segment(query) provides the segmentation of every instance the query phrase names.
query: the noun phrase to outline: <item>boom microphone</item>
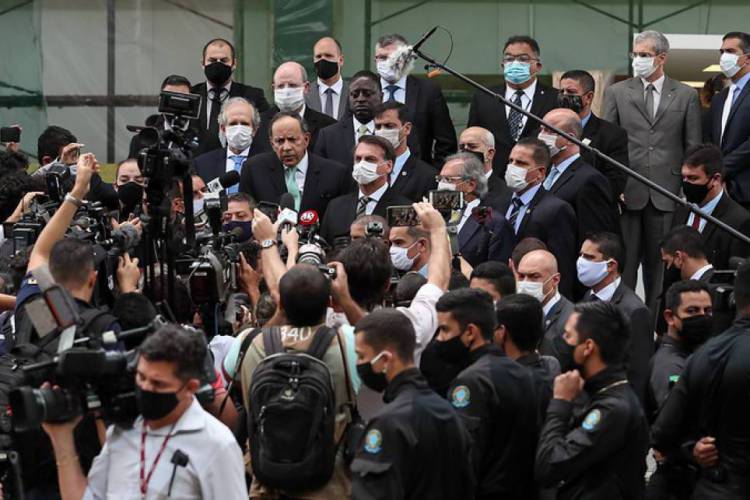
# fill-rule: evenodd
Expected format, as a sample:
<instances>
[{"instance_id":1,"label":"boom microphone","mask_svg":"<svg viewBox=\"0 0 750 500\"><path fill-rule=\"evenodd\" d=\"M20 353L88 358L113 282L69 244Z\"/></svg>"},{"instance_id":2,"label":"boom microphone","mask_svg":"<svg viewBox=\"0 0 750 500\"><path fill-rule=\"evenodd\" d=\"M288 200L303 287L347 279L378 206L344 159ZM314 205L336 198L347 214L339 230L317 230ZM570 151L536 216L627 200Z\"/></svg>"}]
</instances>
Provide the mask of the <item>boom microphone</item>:
<instances>
[{"instance_id":1,"label":"boom microphone","mask_svg":"<svg viewBox=\"0 0 750 500\"><path fill-rule=\"evenodd\" d=\"M209 193L219 192L224 189L234 186L240 182L240 175L238 171L232 170L227 172L226 172L219 177L212 180L207 184L207 188Z\"/></svg>"}]
</instances>

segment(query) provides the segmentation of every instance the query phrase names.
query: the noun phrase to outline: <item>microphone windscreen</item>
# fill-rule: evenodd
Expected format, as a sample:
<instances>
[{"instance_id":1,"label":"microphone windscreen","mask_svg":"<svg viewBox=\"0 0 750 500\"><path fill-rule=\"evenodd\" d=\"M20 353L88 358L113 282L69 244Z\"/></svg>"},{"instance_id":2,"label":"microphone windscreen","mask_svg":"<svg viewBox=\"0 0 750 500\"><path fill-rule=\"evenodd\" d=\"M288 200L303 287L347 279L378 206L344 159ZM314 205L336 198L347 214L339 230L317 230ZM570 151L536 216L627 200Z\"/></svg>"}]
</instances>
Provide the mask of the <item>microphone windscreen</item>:
<instances>
[{"instance_id":1,"label":"microphone windscreen","mask_svg":"<svg viewBox=\"0 0 750 500\"><path fill-rule=\"evenodd\" d=\"M290 193L286 192L281 195L279 202L281 209L288 209L295 210L295 204L294 197Z\"/></svg>"},{"instance_id":2,"label":"microphone windscreen","mask_svg":"<svg viewBox=\"0 0 750 500\"><path fill-rule=\"evenodd\" d=\"M219 179L222 187L227 188L234 186L240 182L240 174L235 170L231 170L221 175Z\"/></svg>"}]
</instances>

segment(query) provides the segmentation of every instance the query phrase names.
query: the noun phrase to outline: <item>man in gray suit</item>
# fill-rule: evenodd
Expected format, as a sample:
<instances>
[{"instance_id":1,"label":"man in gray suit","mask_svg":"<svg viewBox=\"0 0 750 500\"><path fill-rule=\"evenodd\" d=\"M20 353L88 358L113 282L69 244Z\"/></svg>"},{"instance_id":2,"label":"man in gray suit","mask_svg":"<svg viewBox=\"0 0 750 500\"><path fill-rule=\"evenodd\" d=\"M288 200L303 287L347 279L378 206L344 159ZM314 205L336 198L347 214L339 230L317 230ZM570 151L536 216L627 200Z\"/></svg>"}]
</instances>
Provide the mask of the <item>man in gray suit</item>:
<instances>
[{"instance_id":1,"label":"man in gray suit","mask_svg":"<svg viewBox=\"0 0 750 500\"><path fill-rule=\"evenodd\" d=\"M340 43L335 38L325 37L317 41L314 47L314 65L318 77L316 81L310 83L310 90L306 96L306 103L310 108L327 115L337 120L344 116L348 109L348 84L341 76L341 68L344 63L344 57Z\"/></svg>"},{"instance_id":2,"label":"man in gray suit","mask_svg":"<svg viewBox=\"0 0 750 500\"><path fill-rule=\"evenodd\" d=\"M654 31L644 31L636 36L633 47L633 63L634 77L613 85L606 90L604 96L604 119L626 129L629 140L629 167L675 194L679 192L681 181L680 168L686 149L701 142L701 114L698 95L695 90L664 75L664 67L669 49L669 44L664 34ZM632 290L636 287L638 265L642 263L646 303L653 307L661 288L662 272L659 251L659 239L670 229L675 203L634 179L628 178L623 196L625 208L622 218L622 231L626 247L626 258L623 279Z\"/></svg>"}]
</instances>

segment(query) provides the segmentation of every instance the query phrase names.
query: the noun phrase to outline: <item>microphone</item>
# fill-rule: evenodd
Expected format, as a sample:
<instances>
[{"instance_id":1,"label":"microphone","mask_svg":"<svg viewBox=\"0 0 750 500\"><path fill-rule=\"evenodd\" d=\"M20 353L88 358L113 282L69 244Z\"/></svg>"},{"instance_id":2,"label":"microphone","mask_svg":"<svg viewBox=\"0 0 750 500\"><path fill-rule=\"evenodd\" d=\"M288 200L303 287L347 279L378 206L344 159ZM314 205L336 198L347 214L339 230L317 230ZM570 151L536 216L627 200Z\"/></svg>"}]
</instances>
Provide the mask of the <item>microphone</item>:
<instances>
[{"instance_id":1,"label":"microphone","mask_svg":"<svg viewBox=\"0 0 750 500\"><path fill-rule=\"evenodd\" d=\"M435 26L432 28L424 34L411 48L412 51L418 51L421 46L433 35L438 28L440 26Z\"/></svg>"},{"instance_id":2,"label":"microphone","mask_svg":"<svg viewBox=\"0 0 750 500\"><path fill-rule=\"evenodd\" d=\"M214 236L218 236L221 230L222 222L222 214L223 210L220 196L218 192L204 194L204 211L203 211L207 218L212 232Z\"/></svg>"},{"instance_id":3,"label":"microphone","mask_svg":"<svg viewBox=\"0 0 750 500\"><path fill-rule=\"evenodd\" d=\"M171 491L175 477L177 468L179 466L186 467L189 462L189 458L187 454L178 449L174 453L172 457L171 462L174 466L169 485L167 497L171 497Z\"/></svg>"},{"instance_id":4,"label":"microphone","mask_svg":"<svg viewBox=\"0 0 750 500\"><path fill-rule=\"evenodd\" d=\"M300 234L300 241L308 241L317 233L319 224L319 218L318 213L314 210L307 210L300 215L299 220L299 226L298 230Z\"/></svg>"},{"instance_id":5,"label":"microphone","mask_svg":"<svg viewBox=\"0 0 750 500\"><path fill-rule=\"evenodd\" d=\"M414 62L417 58L416 51L432 36L439 26L435 26L427 32L413 45L403 45L396 49L390 56L388 60L390 64L391 69L401 77L405 74L410 73L413 68ZM438 74L433 71L427 75L431 78Z\"/></svg>"},{"instance_id":6,"label":"microphone","mask_svg":"<svg viewBox=\"0 0 750 500\"><path fill-rule=\"evenodd\" d=\"M289 230L293 227L297 225L298 220L297 213L295 209L295 202L293 196L288 192L282 194L280 198L279 203L281 210L276 221L281 221L281 228Z\"/></svg>"},{"instance_id":7,"label":"microphone","mask_svg":"<svg viewBox=\"0 0 750 500\"><path fill-rule=\"evenodd\" d=\"M227 237L228 236L234 240L239 240L243 235L243 229L239 227L235 227L227 233Z\"/></svg>"},{"instance_id":8,"label":"microphone","mask_svg":"<svg viewBox=\"0 0 750 500\"><path fill-rule=\"evenodd\" d=\"M212 180L207 184L207 188L209 193L219 192L224 189L234 186L240 182L240 175L238 171L232 170L233 171L226 172L219 177Z\"/></svg>"}]
</instances>

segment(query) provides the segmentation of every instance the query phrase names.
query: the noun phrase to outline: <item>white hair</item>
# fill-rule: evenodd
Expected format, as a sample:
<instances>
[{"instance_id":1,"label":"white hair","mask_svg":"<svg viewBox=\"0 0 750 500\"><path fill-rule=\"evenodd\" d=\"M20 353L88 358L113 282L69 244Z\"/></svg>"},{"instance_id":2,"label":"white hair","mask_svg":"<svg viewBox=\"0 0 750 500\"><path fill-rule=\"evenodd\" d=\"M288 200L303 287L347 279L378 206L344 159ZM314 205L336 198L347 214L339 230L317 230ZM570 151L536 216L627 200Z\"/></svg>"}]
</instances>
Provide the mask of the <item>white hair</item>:
<instances>
[{"instance_id":1,"label":"white hair","mask_svg":"<svg viewBox=\"0 0 750 500\"><path fill-rule=\"evenodd\" d=\"M660 32L653 30L648 30L640 33L635 37L634 44L646 42L650 42L656 54L667 53L670 47L667 38Z\"/></svg>"},{"instance_id":2,"label":"white hair","mask_svg":"<svg viewBox=\"0 0 750 500\"><path fill-rule=\"evenodd\" d=\"M248 105L252 109L251 116L253 129L257 129L260 124L260 116L255 106L249 101L242 97L229 97L222 105L218 118L219 126L227 124L227 110L233 105L242 103Z\"/></svg>"}]
</instances>

